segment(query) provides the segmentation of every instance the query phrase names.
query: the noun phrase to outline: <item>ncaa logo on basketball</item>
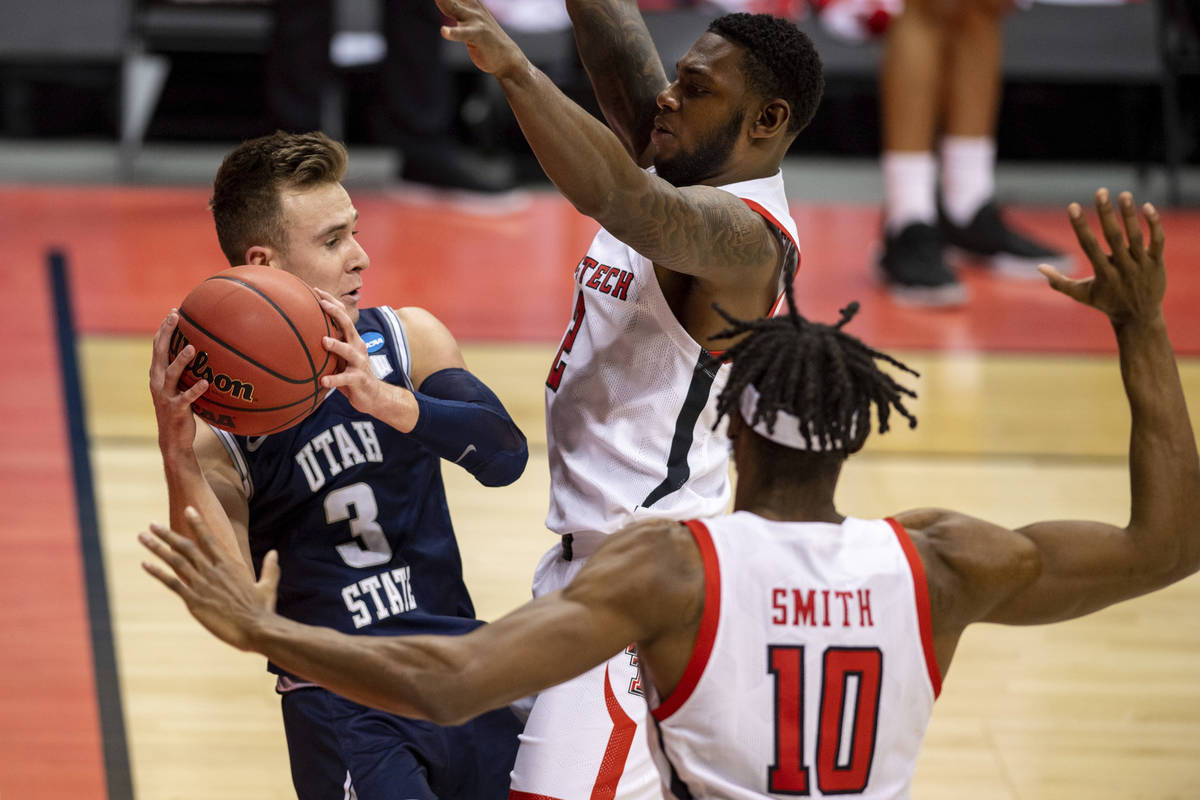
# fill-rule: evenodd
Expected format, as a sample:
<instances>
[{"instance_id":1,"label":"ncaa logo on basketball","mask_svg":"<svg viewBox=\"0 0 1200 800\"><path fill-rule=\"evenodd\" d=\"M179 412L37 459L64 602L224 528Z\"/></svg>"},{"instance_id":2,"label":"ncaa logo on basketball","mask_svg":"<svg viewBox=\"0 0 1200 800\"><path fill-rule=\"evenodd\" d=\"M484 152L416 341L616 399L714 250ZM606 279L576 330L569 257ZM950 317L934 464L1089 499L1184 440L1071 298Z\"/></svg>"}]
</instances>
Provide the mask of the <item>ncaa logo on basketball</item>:
<instances>
[{"instance_id":1,"label":"ncaa logo on basketball","mask_svg":"<svg viewBox=\"0 0 1200 800\"><path fill-rule=\"evenodd\" d=\"M373 331L363 334L362 338L369 354L375 353L384 348L385 344L385 338L381 333Z\"/></svg>"}]
</instances>

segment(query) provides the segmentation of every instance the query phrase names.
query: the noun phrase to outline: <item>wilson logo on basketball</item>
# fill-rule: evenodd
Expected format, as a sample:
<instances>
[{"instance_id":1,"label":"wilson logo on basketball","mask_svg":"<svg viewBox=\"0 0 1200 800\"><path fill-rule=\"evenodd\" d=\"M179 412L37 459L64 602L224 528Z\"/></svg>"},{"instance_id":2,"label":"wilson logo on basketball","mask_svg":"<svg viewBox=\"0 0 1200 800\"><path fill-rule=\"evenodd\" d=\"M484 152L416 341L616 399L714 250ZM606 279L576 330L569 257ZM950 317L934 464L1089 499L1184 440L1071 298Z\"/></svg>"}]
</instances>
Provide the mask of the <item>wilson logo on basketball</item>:
<instances>
[{"instance_id":1,"label":"wilson logo on basketball","mask_svg":"<svg viewBox=\"0 0 1200 800\"><path fill-rule=\"evenodd\" d=\"M208 365L209 357L206 351L199 351L185 370L192 375L196 381L205 380L209 382L210 388L234 398L249 402L253 401L254 385L231 377L223 373L217 373ZM187 338L178 328L173 332L170 347L172 358L188 344Z\"/></svg>"}]
</instances>

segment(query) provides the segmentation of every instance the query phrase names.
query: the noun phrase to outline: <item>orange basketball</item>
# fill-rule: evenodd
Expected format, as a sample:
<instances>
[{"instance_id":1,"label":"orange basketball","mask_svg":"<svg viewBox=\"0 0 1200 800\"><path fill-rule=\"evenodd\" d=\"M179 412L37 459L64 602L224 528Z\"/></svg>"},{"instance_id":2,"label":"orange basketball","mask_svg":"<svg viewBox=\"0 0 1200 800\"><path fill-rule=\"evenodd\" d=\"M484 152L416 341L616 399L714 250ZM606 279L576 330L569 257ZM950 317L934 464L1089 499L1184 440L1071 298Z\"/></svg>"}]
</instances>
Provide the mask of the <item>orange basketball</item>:
<instances>
[{"instance_id":1,"label":"orange basketball","mask_svg":"<svg viewBox=\"0 0 1200 800\"><path fill-rule=\"evenodd\" d=\"M343 364L322 346L322 336L338 336L337 330L325 313L312 289L297 277L274 267L249 265L227 269L206 279L188 294L179 309L179 322L170 342L170 355L172 359L190 342L197 350L178 383L183 390L201 379L209 380L209 388L193 405L194 412L214 426L239 435L262 435L281 431L300 422L315 409L324 391L319 384L320 377L337 372Z\"/></svg>"}]
</instances>

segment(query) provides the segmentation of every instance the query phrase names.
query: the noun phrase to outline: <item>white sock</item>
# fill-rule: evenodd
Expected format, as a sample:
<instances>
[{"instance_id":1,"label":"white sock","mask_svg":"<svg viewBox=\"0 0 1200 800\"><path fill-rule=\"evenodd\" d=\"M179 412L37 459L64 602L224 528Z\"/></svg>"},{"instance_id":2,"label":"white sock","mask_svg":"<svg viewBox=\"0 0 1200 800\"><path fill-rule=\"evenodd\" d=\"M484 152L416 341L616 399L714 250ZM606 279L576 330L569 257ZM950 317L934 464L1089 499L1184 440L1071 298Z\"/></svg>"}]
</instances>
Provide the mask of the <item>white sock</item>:
<instances>
[{"instance_id":1,"label":"white sock","mask_svg":"<svg viewBox=\"0 0 1200 800\"><path fill-rule=\"evenodd\" d=\"M920 222L932 225L936 222L936 163L932 153L923 151L884 151L882 158L885 204L885 227L888 234L895 234L909 224Z\"/></svg>"},{"instance_id":2,"label":"white sock","mask_svg":"<svg viewBox=\"0 0 1200 800\"><path fill-rule=\"evenodd\" d=\"M991 137L974 137L946 136L942 142L941 155L941 182L943 210L949 220L957 226L962 227L970 223L979 209L994 196L995 142Z\"/></svg>"}]
</instances>

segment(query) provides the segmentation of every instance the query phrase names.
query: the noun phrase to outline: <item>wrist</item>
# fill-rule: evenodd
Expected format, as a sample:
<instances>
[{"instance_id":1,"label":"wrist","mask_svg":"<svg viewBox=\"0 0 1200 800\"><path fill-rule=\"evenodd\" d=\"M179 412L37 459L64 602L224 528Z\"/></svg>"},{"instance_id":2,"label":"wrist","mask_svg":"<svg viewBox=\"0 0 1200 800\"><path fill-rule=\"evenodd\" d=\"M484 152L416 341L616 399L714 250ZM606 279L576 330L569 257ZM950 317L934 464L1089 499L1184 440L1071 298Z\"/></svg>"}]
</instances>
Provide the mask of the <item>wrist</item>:
<instances>
[{"instance_id":1,"label":"wrist","mask_svg":"<svg viewBox=\"0 0 1200 800\"><path fill-rule=\"evenodd\" d=\"M379 417L388 424L400 432L406 434L410 433L416 425L419 417L419 407L415 395L410 391L400 386L384 383L385 390L383 412Z\"/></svg>"},{"instance_id":2,"label":"wrist","mask_svg":"<svg viewBox=\"0 0 1200 800\"><path fill-rule=\"evenodd\" d=\"M1166 323L1160 306L1154 314L1143 317L1131 316L1118 319L1110 317L1110 323L1119 339L1124 336L1150 334L1166 334Z\"/></svg>"},{"instance_id":3,"label":"wrist","mask_svg":"<svg viewBox=\"0 0 1200 800\"><path fill-rule=\"evenodd\" d=\"M256 652L270 657L268 653L272 639L272 618L278 618L274 612L264 611L247 615L241 624L243 644L239 649L250 652Z\"/></svg>"},{"instance_id":4,"label":"wrist","mask_svg":"<svg viewBox=\"0 0 1200 800\"><path fill-rule=\"evenodd\" d=\"M184 467L198 464L198 459L192 441L173 441L168 437L159 435L159 448L166 468L179 467Z\"/></svg>"},{"instance_id":5,"label":"wrist","mask_svg":"<svg viewBox=\"0 0 1200 800\"><path fill-rule=\"evenodd\" d=\"M526 86L535 78L537 70L525 55L518 50L516 56L509 64L493 72L493 76L503 86L507 85L513 88L518 88Z\"/></svg>"}]
</instances>

